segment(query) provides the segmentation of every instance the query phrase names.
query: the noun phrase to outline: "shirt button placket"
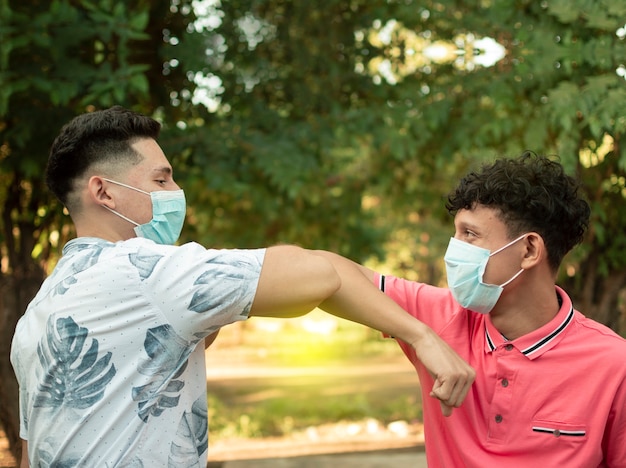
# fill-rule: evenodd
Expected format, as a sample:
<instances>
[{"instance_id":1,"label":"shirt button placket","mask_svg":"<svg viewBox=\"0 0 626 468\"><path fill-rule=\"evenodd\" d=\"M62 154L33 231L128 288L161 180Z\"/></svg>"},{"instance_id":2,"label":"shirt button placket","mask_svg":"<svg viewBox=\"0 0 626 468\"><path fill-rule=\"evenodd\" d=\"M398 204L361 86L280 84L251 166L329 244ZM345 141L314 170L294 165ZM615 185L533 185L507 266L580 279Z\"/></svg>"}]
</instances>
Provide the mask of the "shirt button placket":
<instances>
[{"instance_id":1,"label":"shirt button placket","mask_svg":"<svg viewBox=\"0 0 626 468\"><path fill-rule=\"evenodd\" d=\"M516 349L514 345L510 343L505 343L496 351L497 367L497 380L494 382L495 386L495 390L492 406L491 420L489 432L489 437L494 440L505 440L510 429L507 418L511 409L513 376L511 373L511 367L513 363L517 358L516 353L512 352Z\"/></svg>"}]
</instances>

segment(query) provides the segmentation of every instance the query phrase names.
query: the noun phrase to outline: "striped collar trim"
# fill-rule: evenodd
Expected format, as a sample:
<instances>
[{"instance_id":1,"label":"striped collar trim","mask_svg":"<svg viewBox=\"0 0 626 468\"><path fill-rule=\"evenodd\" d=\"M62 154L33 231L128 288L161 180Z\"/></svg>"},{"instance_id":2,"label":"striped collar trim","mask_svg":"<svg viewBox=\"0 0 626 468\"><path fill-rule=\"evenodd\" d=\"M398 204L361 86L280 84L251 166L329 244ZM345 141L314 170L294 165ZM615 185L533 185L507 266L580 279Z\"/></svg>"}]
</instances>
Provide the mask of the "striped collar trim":
<instances>
[{"instance_id":1,"label":"striped collar trim","mask_svg":"<svg viewBox=\"0 0 626 468\"><path fill-rule=\"evenodd\" d=\"M556 341L573 321L575 312L570 300L560 288L556 288L558 292L564 300L564 305L562 309L555 319L543 328L548 328L548 333L543 335L539 338L527 345L528 338L532 339L533 332L517 340L513 340L511 344L517 347L522 354L532 359L540 355ZM502 344L507 340L499 334L493 338L489 331L490 327L485 320L485 333L486 345L489 352L493 351L498 347L498 343ZM524 348L520 349L520 345L526 345Z\"/></svg>"}]
</instances>

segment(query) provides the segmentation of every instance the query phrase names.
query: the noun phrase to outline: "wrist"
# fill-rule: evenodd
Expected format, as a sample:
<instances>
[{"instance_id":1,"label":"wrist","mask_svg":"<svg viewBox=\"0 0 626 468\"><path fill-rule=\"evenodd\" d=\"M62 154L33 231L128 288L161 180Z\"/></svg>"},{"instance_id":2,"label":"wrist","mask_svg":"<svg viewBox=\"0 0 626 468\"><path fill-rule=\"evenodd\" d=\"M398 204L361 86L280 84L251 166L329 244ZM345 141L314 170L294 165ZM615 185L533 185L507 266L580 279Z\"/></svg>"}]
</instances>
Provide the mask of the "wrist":
<instances>
[{"instance_id":1,"label":"wrist","mask_svg":"<svg viewBox=\"0 0 626 468\"><path fill-rule=\"evenodd\" d=\"M410 328L410 333L405 341L417 352L420 348L424 348L425 342L427 342L434 332L426 325L424 323L417 320L413 320L413 324Z\"/></svg>"}]
</instances>

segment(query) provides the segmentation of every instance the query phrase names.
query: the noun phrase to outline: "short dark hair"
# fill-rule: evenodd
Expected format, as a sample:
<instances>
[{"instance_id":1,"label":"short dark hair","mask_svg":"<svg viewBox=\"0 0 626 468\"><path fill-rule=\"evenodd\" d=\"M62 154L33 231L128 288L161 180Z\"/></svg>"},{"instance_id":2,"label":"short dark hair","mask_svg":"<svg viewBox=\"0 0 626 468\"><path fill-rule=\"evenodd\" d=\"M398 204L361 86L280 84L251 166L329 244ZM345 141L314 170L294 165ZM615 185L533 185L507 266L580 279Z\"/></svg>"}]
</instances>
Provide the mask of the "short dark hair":
<instances>
[{"instance_id":1,"label":"short dark hair","mask_svg":"<svg viewBox=\"0 0 626 468\"><path fill-rule=\"evenodd\" d=\"M589 223L590 209L588 204L579 194L580 184L578 180L566 174L561 164L546 157L528 151L517 158L503 158L483 166L479 172L471 172L461 179L458 185L448 196L446 208L452 215L461 209L471 209L477 204L497 209L502 220L507 226L509 236L513 238L526 232L533 231L541 235L546 246L550 266L556 271L565 255L576 245L582 241Z\"/></svg>"},{"instance_id":2,"label":"short dark hair","mask_svg":"<svg viewBox=\"0 0 626 468\"><path fill-rule=\"evenodd\" d=\"M137 140L143 138L157 139L161 125L155 120L119 106L115 106L108 109L83 114L76 117L64 126L52 144L45 174L46 184L53 194L71 211L71 195L76 180L95 164L137 164L142 157L130 147Z\"/></svg>"}]
</instances>

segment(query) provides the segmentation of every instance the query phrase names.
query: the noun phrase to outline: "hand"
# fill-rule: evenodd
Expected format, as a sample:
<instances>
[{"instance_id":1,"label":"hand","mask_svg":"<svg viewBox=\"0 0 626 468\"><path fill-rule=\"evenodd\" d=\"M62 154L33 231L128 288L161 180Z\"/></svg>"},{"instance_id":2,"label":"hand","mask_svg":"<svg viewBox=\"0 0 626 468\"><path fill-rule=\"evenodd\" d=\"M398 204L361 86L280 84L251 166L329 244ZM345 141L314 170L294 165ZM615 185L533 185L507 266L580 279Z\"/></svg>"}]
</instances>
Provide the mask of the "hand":
<instances>
[{"instance_id":1,"label":"hand","mask_svg":"<svg viewBox=\"0 0 626 468\"><path fill-rule=\"evenodd\" d=\"M458 408L466 397L475 378L475 371L444 341L428 327L425 334L413 344L417 357L429 372L435 381L430 393L431 397L437 398L440 402L443 415L447 417L451 415L454 408Z\"/></svg>"}]
</instances>

